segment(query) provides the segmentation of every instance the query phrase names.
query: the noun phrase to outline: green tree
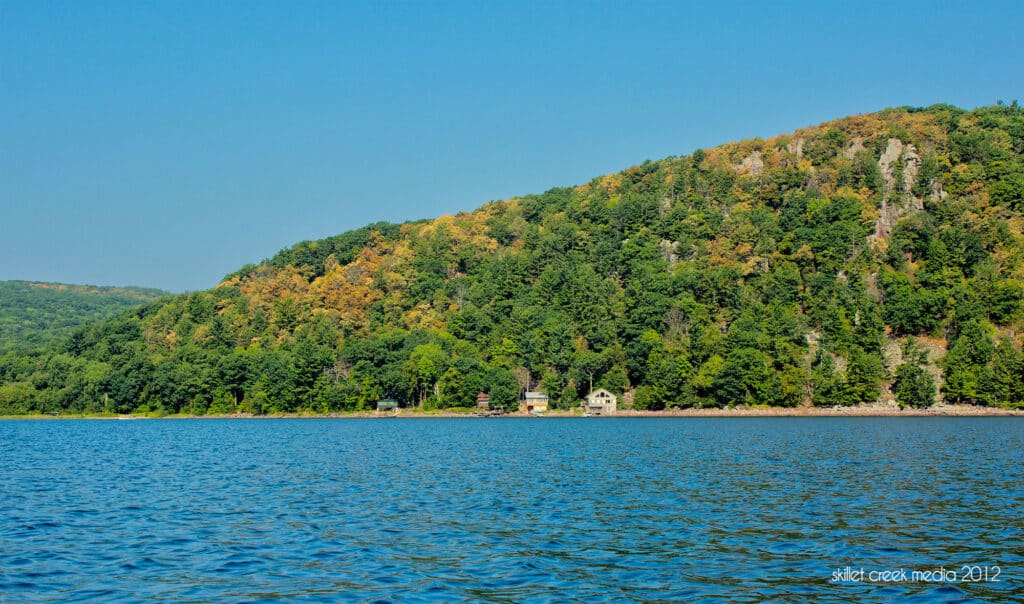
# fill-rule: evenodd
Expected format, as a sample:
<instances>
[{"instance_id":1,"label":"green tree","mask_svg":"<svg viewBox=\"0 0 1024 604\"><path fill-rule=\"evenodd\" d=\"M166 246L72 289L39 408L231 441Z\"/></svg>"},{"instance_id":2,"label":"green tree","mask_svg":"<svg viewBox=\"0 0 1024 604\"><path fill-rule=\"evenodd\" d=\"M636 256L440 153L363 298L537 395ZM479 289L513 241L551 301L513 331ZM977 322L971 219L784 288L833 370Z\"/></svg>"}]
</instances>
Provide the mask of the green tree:
<instances>
[{"instance_id":1,"label":"green tree","mask_svg":"<svg viewBox=\"0 0 1024 604\"><path fill-rule=\"evenodd\" d=\"M436 395L437 382L446 370L448 362L448 355L438 343L430 342L415 347L404 367L405 374L415 389L417 396L418 404L422 405L428 398Z\"/></svg>"},{"instance_id":2,"label":"green tree","mask_svg":"<svg viewBox=\"0 0 1024 604\"><path fill-rule=\"evenodd\" d=\"M908 340L904 348L903 355L905 362L898 367L895 373L893 385L893 392L901 407L925 408L934 404L937 390L934 378L925 367L928 363L926 351L921 350L913 340Z\"/></svg>"},{"instance_id":3,"label":"green tree","mask_svg":"<svg viewBox=\"0 0 1024 604\"><path fill-rule=\"evenodd\" d=\"M880 393L882 381L885 375L881 357L867 352L856 346L852 346L848 360L845 383L843 387L844 404L856 404L876 401Z\"/></svg>"},{"instance_id":4,"label":"green tree","mask_svg":"<svg viewBox=\"0 0 1024 604\"><path fill-rule=\"evenodd\" d=\"M492 408L498 408L507 411L513 411L518 407L519 387L514 375L511 371L501 367L493 369L489 377L488 391Z\"/></svg>"},{"instance_id":5,"label":"green tree","mask_svg":"<svg viewBox=\"0 0 1024 604\"><path fill-rule=\"evenodd\" d=\"M964 324L959 334L953 343L942 363L945 382L943 389L946 399L959 403L967 402L974 403L979 402L978 387L985 367L991 359L994 347L991 337L986 326L979 320L971 320Z\"/></svg>"},{"instance_id":6,"label":"green tree","mask_svg":"<svg viewBox=\"0 0 1024 604\"><path fill-rule=\"evenodd\" d=\"M1015 408L1024 408L1024 354L1008 339L1002 339L995 348L991 363L982 371L978 389L979 400L988 405Z\"/></svg>"},{"instance_id":7,"label":"green tree","mask_svg":"<svg viewBox=\"0 0 1024 604\"><path fill-rule=\"evenodd\" d=\"M778 378L772 370L768 358L760 351L749 348L742 348L732 352L726 359L724 366L714 382L715 397L719 404L724 406L741 404L752 405L772 405L780 402L781 384Z\"/></svg>"}]
</instances>

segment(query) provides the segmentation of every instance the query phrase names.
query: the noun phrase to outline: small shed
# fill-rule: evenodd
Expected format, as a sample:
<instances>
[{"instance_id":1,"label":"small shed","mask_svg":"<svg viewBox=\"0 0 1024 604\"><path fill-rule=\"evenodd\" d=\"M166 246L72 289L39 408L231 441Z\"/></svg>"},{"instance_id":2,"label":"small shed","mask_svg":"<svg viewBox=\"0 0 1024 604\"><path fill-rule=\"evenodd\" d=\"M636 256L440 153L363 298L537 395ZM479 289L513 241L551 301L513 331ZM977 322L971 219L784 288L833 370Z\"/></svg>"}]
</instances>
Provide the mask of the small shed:
<instances>
[{"instance_id":1,"label":"small shed","mask_svg":"<svg viewBox=\"0 0 1024 604\"><path fill-rule=\"evenodd\" d=\"M490 403L489 394L481 391L478 394L476 398L477 406L478 410L486 411L490 410Z\"/></svg>"},{"instance_id":2,"label":"small shed","mask_svg":"<svg viewBox=\"0 0 1024 604\"><path fill-rule=\"evenodd\" d=\"M612 393L604 389L599 389L591 392L587 395L584 405L584 412L594 415L605 415L614 414L617 409L617 397Z\"/></svg>"},{"instance_id":3,"label":"small shed","mask_svg":"<svg viewBox=\"0 0 1024 604\"><path fill-rule=\"evenodd\" d=\"M528 413L543 413L547 412L549 403L549 398L546 393L539 391L526 391L520 403L520 411Z\"/></svg>"},{"instance_id":4,"label":"small shed","mask_svg":"<svg viewBox=\"0 0 1024 604\"><path fill-rule=\"evenodd\" d=\"M390 398L378 400L376 408L378 412L394 411L398 409L398 402L395 400Z\"/></svg>"}]
</instances>

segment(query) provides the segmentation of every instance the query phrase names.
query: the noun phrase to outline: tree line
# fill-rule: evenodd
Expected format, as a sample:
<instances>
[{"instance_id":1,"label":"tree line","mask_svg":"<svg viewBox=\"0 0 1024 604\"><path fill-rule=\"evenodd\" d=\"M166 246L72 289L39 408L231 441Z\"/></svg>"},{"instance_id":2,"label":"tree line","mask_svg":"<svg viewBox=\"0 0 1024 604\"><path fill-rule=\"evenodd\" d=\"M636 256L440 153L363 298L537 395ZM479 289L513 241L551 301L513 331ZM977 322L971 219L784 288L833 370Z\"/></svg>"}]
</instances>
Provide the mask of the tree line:
<instances>
[{"instance_id":1,"label":"tree line","mask_svg":"<svg viewBox=\"0 0 1024 604\"><path fill-rule=\"evenodd\" d=\"M966 111L947 106L896 109L838 120L769 140L754 139L636 166L577 186L485 205L477 211L399 225L380 223L320 241L304 242L230 275L212 290L162 299L79 329L41 352L0 356L0 413L51 411L207 413L368 410L382 396L425 408L471 407L482 390L499 406L512 407L523 389L541 388L558 408L575 405L593 387L605 387L640 409L745 405L855 405L892 394L902 405L928 406L937 400L1018 408L1024 401L1024 359L1020 346L1024 281L1024 112L1013 103Z\"/></svg>"}]
</instances>

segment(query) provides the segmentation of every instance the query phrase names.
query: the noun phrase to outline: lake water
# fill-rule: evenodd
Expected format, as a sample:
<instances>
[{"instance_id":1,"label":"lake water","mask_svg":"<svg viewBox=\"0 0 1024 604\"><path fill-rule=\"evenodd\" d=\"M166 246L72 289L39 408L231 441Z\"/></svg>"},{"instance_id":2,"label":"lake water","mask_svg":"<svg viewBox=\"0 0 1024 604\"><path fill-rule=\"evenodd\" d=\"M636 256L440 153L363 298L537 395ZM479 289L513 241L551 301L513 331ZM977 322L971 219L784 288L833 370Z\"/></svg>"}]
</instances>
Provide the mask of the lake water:
<instances>
[{"instance_id":1,"label":"lake water","mask_svg":"<svg viewBox=\"0 0 1024 604\"><path fill-rule=\"evenodd\" d=\"M830 599L840 601L905 597L925 601L1024 599L1024 420L1013 418L726 418L594 419L2 421L0 431L0 601L102 601L395 600L406 601L689 600L716 597L737 601ZM868 572L932 571L941 567L958 575L913 582L894 573L888 582L869 581Z\"/></svg>"}]
</instances>

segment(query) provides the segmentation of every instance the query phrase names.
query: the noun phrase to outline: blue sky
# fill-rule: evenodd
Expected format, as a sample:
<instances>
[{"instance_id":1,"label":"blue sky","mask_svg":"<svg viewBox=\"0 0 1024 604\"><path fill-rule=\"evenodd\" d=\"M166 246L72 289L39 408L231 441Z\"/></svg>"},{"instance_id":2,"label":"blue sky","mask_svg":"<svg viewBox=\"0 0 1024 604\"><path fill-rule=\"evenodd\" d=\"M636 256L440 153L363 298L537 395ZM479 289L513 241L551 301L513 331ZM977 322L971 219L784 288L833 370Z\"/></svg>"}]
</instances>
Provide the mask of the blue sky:
<instances>
[{"instance_id":1,"label":"blue sky","mask_svg":"<svg viewBox=\"0 0 1024 604\"><path fill-rule=\"evenodd\" d=\"M837 117L898 105L950 103L968 108L1024 97L1023 3L855 2L672 3L575 3L133 2L0 2L0 278L153 286L178 291L210 288L225 274L301 240L328 236L378 220L399 221L473 209L484 202L580 182L642 162L742 138L777 134Z\"/></svg>"}]
</instances>

